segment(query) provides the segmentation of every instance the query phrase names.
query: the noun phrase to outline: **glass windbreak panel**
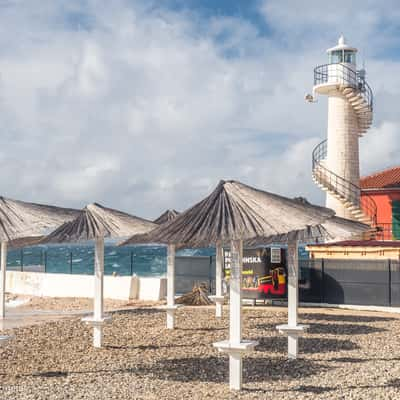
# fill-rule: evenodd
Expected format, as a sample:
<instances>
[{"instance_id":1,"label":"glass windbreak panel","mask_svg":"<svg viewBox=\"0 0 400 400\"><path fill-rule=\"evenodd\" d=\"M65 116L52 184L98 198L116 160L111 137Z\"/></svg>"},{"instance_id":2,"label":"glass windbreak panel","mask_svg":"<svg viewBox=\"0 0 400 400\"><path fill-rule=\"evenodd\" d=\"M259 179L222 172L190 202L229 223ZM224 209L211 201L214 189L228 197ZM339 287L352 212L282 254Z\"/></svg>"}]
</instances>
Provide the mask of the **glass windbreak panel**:
<instances>
[{"instance_id":1,"label":"glass windbreak panel","mask_svg":"<svg viewBox=\"0 0 400 400\"><path fill-rule=\"evenodd\" d=\"M400 239L400 200L393 200L392 203L392 231L393 239L396 240Z\"/></svg>"},{"instance_id":2,"label":"glass windbreak panel","mask_svg":"<svg viewBox=\"0 0 400 400\"><path fill-rule=\"evenodd\" d=\"M333 52L329 53L329 63L333 64L336 63L341 63L343 59L342 56L343 56L343 52L341 50L337 50L335 51L331 51Z\"/></svg>"},{"instance_id":3,"label":"glass windbreak panel","mask_svg":"<svg viewBox=\"0 0 400 400\"><path fill-rule=\"evenodd\" d=\"M350 50L345 50L344 53L344 62L346 63L350 63L355 64L356 62L356 53L354 51Z\"/></svg>"}]
</instances>

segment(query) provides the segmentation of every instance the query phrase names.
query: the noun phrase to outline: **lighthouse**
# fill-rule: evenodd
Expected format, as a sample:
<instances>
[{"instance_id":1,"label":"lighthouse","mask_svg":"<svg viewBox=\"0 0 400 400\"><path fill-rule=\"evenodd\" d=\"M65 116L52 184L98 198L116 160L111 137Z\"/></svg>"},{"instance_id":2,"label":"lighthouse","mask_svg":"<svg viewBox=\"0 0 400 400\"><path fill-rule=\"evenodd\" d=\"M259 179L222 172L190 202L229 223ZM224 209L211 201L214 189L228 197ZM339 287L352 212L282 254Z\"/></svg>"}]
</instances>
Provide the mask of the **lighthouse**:
<instances>
[{"instance_id":1,"label":"lighthouse","mask_svg":"<svg viewBox=\"0 0 400 400\"><path fill-rule=\"evenodd\" d=\"M359 181L360 177L359 152L359 140L367 131L372 124L373 112L373 93L366 81L366 74L364 69L358 70L356 61L357 49L347 44L342 34L339 39L337 45L327 50L328 60L327 64L317 66L314 70L314 78L313 95L307 95L305 100L314 101L315 95L326 95L328 99L327 138L314 149L312 157L312 171L313 179L326 193L326 206L335 210L338 216L369 224L374 226L376 215L376 206L373 199L363 195L361 204Z\"/></svg>"}]
</instances>

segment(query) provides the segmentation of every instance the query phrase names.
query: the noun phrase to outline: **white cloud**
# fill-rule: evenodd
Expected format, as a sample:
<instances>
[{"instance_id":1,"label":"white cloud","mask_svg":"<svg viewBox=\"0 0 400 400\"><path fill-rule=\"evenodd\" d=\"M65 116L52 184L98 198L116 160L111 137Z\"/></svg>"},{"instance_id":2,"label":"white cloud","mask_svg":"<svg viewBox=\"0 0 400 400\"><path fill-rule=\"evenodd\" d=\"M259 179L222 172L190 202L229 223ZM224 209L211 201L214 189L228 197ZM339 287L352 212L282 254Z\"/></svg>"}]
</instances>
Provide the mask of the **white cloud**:
<instances>
[{"instance_id":1,"label":"white cloud","mask_svg":"<svg viewBox=\"0 0 400 400\"><path fill-rule=\"evenodd\" d=\"M322 3L313 3L311 17L304 16L286 2L266 2L263 11L272 30L272 37L261 36L255 26L238 18L214 17L208 20L194 13L167 11L154 2L152 8L143 6L142 2L115 1L106 9L96 1L72 4L55 1L44 1L39 4L12 3L0 13L0 127L2 131L0 157L2 193L12 197L79 207L94 200L144 216L155 217L165 208L183 209L207 194L221 178L236 178L259 187L293 196L301 194L319 202L323 194L312 183L310 169L312 147L326 135L326 102L322 99L313 106L304 102L304 93L311 91L313 66L325 62L324 48L333 44L340 26L332 16L324 20ZM395 107L400 80L395 72L399 62L375 57L367 63L369 78L376 91L377 126L389 143L394 141L399 118ZM349 37L360 45L383 42L375 38L377 24L383 17L384 9L374 16L376 8L371 2L370 11L357 16L353 23L362 24L362 36L353 25L349 30ZM392 46L393 40L388 25L384 35ZM316 17L319 22L311 35L309 26ZM384 161L367 164L368 168L380 168Z\"/></svg>"}]
</instances>

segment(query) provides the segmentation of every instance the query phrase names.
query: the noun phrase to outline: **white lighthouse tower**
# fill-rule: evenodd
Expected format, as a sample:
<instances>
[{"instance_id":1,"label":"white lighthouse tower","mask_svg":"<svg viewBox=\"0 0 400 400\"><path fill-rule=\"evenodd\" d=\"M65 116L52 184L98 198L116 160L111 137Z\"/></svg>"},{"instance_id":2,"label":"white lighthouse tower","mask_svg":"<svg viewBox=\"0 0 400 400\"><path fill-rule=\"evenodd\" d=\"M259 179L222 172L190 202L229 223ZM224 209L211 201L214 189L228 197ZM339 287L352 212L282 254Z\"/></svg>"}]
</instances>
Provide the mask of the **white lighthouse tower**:
<instances>
[{"instance_id":1,"label":"white lighthouse tower","mask_svg":"<svg viewBox=\"0 0 400 400\"><path fill-rule=\"evenodd\" d=\"M338 216L374 225L376 214L376 206L373 200L367 196L360 197L359 181L360 177L359 158L359 139L368 129L372 125L373 109L373 97L372 90L366 82L364 70L357 70L356 61L357 49L346 44L345 39L341 36L336 46L327 50L328 56L328 64L317 66L314 70L314 81L313 94L328 95L328 118L327 139L320 143L313 151L313 179L326 193L326 206L335 210ZM309 95L305 98L312 101L314 97Z\"/></svg>"}]
</instances>

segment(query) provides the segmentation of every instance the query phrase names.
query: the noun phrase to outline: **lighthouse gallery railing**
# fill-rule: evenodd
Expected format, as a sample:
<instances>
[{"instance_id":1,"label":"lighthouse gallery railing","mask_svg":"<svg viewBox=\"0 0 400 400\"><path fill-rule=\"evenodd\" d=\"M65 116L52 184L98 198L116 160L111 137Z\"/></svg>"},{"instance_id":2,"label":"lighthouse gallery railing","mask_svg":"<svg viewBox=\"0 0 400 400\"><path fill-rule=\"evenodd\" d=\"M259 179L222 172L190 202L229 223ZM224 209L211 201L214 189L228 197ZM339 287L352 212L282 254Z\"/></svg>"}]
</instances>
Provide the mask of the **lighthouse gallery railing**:
<instances>
[{"instance_id":1,"label":"lighthouse gallery railing","mask_svg":"<svg viewBox=\"0 0 400 400\"><path fill-rule=\"evenodd\" d=\"M318 66L314 70L314 85L317 85L329 83L335 83L350 87L356 88L368 105L371 112L373 109L373 94L372 90L366 81L364 74L360 71L356 71L341 63L336 64L326 64Z\"/></svg>"}]
</instances>

